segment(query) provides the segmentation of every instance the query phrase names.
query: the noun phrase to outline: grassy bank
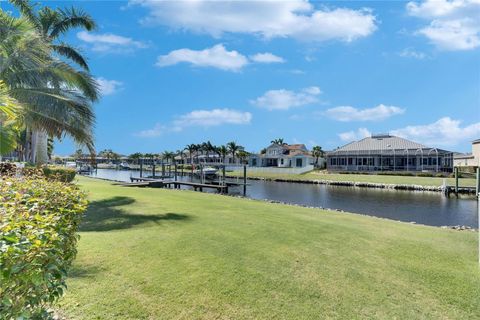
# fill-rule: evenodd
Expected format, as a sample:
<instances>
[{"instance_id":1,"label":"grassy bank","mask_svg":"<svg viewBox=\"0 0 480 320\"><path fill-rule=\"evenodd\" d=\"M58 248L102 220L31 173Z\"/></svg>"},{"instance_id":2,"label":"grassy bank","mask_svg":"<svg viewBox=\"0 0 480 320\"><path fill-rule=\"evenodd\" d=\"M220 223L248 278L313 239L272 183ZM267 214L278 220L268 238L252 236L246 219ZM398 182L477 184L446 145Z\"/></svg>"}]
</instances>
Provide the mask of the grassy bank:
<instances>
[{"instance_id":1,"label":"grassy bank","mask_svg":"<svg viewBox=\"0 0 480 320\"><path fill-rule=\"evenodd\" d=\"M373 183L410 185L433 186L442 186L444 178L434 177L402 176L385 175L365 174L353 174L327 173L323 171L314 171L301 174L275 174L264 172L247 172L247 176L253 178L261 178L275 180L275 179L290 180L317 180L340 181L345 182L345 181ZM471 178L462 178L458 180L460 186L475 186L475 179ZM232 177L243 176L243 172L238 171L234 171L227 174ZM455 178L446 178L446 183L451 186L455 185Z\"/></svg>"},{"instance_id":2,"label":"grassy bank","mask_svg":"<svg viewBox=\"0 0 480 320\"><path fill-rule=\"evenodd\" d=\"M210 194L171 190L127 188L111 185L107 182L80 177L79 182L89 194L91 204L83 223L78 255L68 282L68 291L59 306L70 319L382 319L474 319L480 317L480 273L476 261L477 238L474 232L462 232L408 224L355 215L267 203Z\"/></svg>"}]
</instances>

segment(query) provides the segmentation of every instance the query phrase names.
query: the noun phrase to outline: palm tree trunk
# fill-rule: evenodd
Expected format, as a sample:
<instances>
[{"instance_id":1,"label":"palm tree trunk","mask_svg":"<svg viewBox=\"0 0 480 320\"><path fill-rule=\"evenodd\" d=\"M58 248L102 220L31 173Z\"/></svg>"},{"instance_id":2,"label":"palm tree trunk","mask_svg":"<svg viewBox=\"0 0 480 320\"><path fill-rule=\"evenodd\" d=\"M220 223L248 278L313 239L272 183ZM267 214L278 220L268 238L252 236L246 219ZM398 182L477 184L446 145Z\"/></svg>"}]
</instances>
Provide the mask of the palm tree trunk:
<instances>
[{"instance_id":1,"label":"palm tree trunk","mask_svg":"<svg viewBox=\"0 0 480 320\"><path fill-rule=\"evenodd\" d=\"M35 157L35 161L34 163L38 165L46 164L48 161L48 136L46 132L42 130L40 130L36 132L36 142Z\"/></svg>"}]
</instances>

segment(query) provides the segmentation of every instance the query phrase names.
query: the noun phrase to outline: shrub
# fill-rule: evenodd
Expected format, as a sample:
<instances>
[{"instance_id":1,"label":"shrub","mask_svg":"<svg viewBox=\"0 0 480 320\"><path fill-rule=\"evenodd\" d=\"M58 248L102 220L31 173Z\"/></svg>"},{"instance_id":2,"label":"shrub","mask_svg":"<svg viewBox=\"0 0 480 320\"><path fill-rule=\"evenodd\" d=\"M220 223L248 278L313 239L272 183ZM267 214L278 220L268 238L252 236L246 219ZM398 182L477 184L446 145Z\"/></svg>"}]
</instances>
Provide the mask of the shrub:
<instances>
[{"instance_id":1,"label":"shrub","mask_svg":"<svg viewBox=\"0 0 480 320\"><path fill-rule=\"evenodd\" d=\"M21 179L13 178L0 179L0 319L42 319L49 318L48 305L61 296L66 286L65 281L67 272L76 254L76 245L78 238L76 234L82 214L86 208L85 196L75 185L38 178L25 177Z\"/></svg>"},{"instance_id":2,"label":"shrub","mask_svg":"<svg viewBox=\"0 0 480 320\"><path fill-rule=\"evenodd\" d=\"M434 173L430 172L419 172L417 175L417 176L422 177L433 177L434 175Z\"/></svg>"},{"instance_id":3,"label":"shrub","mask_svg":"<svg viewBox=\"0 0 480 320\"><path fill-rule=\"evenodd\" d=\"M0 165L0 176L15 176L16 172L16 165L12 163L5 162L1 162Z\"/></svg>"},{"instance_id":4,"label":"shrub","mask_svg":"<svg viewBox=\"0 0 480 320\"><path fill-rule=\"evenodd\" d=\"M43 168L42 166L43 173L47 179L52 180L54 180L64 182L72 182L75 177L76 173L76 170L72 168L68 168L56 166L44 166Z\"/></svg>"}]
</instances>

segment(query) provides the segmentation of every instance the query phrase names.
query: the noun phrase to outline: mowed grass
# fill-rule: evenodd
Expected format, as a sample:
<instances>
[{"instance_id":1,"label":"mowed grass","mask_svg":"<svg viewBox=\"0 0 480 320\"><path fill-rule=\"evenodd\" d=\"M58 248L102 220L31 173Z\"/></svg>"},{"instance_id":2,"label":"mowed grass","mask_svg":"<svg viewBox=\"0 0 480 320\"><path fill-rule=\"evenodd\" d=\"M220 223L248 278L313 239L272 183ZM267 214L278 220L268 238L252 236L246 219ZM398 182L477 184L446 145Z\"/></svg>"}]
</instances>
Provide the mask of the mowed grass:
<instances>
[{"instance_id":1,"label":"mowed grass","mask_svg":"<svg viewBox=\"0 0 480 320\"><path fill-rule=\"evenodd\" d=\"M113 186L107 182L80 177L78 182L89 194L91 204L83 223L77 258L70 273L67 292L58 306L69 319L480 319L480 269L477 264L477 235L472 232L463 232L409 224L356 215L282 205L196 192Z\"/></svg>"},{"instance_id":2,"label":"mowed grass","mask_svg":"<svg viewBox=\"0 0 480 320\"><path fill-rule=\"evenodd\" d=\"M400 176L369 174L354 174L328 173L324 171L314 171L301 174L286 174L262 172L247 172L247 177L271 179L296 180L313 180L346 181L374 183L393 184L412 185L431 186L442 186L444 182L444 178L438 177ZM459 181L459 186L466 187L468 186L475 187L475 178L461 178ZM455 178L445 178L446 184L450 186L455 186ZM237 171L227 173L230 176L243 176L243 172Z\"/></svg>"}]
</instances>

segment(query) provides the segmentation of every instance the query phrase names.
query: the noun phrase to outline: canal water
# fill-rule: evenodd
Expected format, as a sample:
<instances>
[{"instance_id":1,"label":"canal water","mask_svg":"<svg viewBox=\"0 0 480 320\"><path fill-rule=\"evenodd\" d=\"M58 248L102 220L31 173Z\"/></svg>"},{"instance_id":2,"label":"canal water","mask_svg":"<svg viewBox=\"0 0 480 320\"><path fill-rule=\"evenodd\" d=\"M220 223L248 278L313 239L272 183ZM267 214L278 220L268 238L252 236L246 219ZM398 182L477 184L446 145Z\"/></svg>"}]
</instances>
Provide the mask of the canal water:
<instances>
[{"instance_id":1,"label":"canal water","mask_svg":"<svg viewBox=\"0 0 480 320\"><path fill-rule=\"evenodd\" d=\"M463 196L459 198L452 196L447 198L439 192L406 191L337 186L250 180L247 189L247 197L255 199L265 199L315 207L336 209L390 219L435 226L448 226L463 225L475 228L478 226L477 201L473 196ZM130 176L139 177L139 171L132 171L99 169L91 175L105 179L130 182ZM242 195L242 187L231 187L228 193ZM183 177L189 182L191 177Z\"/></svg>"}]
</instances>

